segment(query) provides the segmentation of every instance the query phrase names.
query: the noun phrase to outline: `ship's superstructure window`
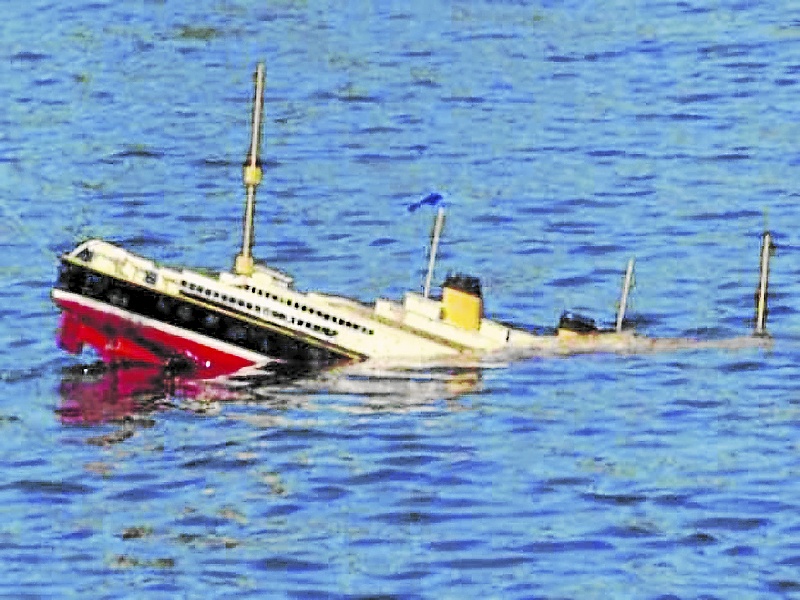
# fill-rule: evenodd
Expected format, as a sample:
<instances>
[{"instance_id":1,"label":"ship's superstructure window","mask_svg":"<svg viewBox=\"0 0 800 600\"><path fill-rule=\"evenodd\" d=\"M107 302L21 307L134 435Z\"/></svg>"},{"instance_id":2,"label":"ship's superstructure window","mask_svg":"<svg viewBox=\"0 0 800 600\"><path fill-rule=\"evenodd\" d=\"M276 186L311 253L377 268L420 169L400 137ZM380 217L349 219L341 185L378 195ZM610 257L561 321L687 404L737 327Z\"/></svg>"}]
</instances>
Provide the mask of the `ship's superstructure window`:
<instances>
[{"instance_id":1,"label":"ship's superstructure window","mask_svg":"<svg viewBox=\"0 0 800 600\"><path fill-rule=\"evenodd\" d=\"M307 305L302 305L297 301L290 299L281 298L275 294L271 294L253 286L246 285L244 289L252 293L257 294L294 308L320 317L326 320L331 320L335 323L359 331L368 335L374 335L374 330L345 320L321 311ZM324 327L319 330L324 330Z\"/></svg>"},{"instance_id":2,"label":"ship's superstructure window","mask_svg":"<svg viewBox=\"0 0 800 600\"><path fill-rule=\"evenodd\" d=\"M296 325L330 336L334 336L339 333L334 329L307 321L289 317L284 313L272 310L242 299L212 290L201 285L183 280L180 285L198 294L203 294L210 298L218 299L232 307L239 307L280 320L287 320ZM320 310L291 298L285 298L247 284L243 289L252 293L266 298L295 309L367 335L374 335L374 330L342 318Z\"/></svg>"}]
</instances>

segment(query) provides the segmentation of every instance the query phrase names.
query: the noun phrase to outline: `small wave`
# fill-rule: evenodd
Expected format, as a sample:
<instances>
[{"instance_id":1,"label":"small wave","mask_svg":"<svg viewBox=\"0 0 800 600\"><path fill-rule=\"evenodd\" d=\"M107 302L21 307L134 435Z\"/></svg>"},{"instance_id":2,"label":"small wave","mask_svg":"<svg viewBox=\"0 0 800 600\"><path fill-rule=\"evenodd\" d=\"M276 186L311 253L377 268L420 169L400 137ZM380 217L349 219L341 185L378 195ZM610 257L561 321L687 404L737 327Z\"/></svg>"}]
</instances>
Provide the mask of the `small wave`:
<instances>
[{"instance_id":1,"label":"small wave","mask_svg":"<svg viewBox=\"0 0 800 600\"><path fill-rule=\"evenodd\" d=\"M623 56L627 54L627 52L617 51L604 51L606 52L593 53L589 53L584 56L584 60L588 62L596 62L609 59L617 58Z\"/></svg>"},{"instance_id":2,"label":"small wave","mask_svg":"<svg viewBox=\"0 0 800 600\"><path fill-rule=\"evenodd\" d=\"M513 33L499 32L486 32L482 33L478 33L459 36L454 40L458 42L465 41L495 40L507 40L518 39L519 35Z\"/></svg>"},{"instance_id":3,"label":"small wave","mask_svg":"<svg viewBox=\"0 0 800 600\"><path fill-rule=\"evenodd\" d=\"M483 544L483 542L473 539L465 539L461 540L456 540L434 541L429 543L429 548L434 551L441 552L458 552L475 548Z\"/></svg>"},{"instance_id":4,"label":"small wave","mask_svg":"<svg viewBox=\"0 0 800 600\"><path fill-rule=\"evenodd\" d=\"M570 63L577 62L580 60L577 58L572 56L562 55L549 55L544 59L550 62L561 63Z\"/></svg>"},{"instance_id":5,"label":"small wave","mask_svg":"<svg viewBox=\"0 0 800 600\"><path fill-rule=\"evenodd\" d=\"M680 544L691 547L699 547L712 545L718 543L718 539L709 534L701 532L697 532L680 540Z\"/></svg>"},{"instance_id":6,"label":"small wave","mask_svg":"<svg viewBox=\"0 0 800 600\"><path fill-rule=\"evenodd\" d=\"M781 579L769 582L769 587L772 591L780 593L795 592L800 591L800 581L796 581L787 579Z\"/></svg>"},{"instance_id":7,"label":"small wave","mask_svg":"<svg viewBox=\"0 0 800 600\"><path fill-rule=\"evenodd\" d=\"M123 150L111 155L111 159L136 158L161 158L165 155L161 151L149 149L143 146L128 146Z\"/></svg>"},{"instance_id":8,"label":"small wave","mask_svg":"<svg viewBox=\"0 0 800 600\"><path fill-rule=\"evenodd\" d=\"M478 96L450 96L441 98L441 101L448 103L475 104L480 104L485 102L485 98Z\"/></svg>"},{"instance_id":9,"label":"small wave","mask_svg":"<svg viewBox=\"0 0 800 600\"><path fill-rule=\"evenodd\" d=\"M691 525L697 529L727 530L732 531L749 531L758 529L764 527L770 523L769 519L759 518L718 517L712 517L696 521Z\"/></svg>"},{"instance_id":10,"label":"small wave","mask_svg":"<svg viewBox=\"0 0 800 600\"><path fill-rule=\"evenodd\" d=\"M726 153L720 154L710 157L712 159L710 160L727 162L733 161L748 160L752 158L749 154L738 152L730 152L732 153Z\"/></svg>"},{"instance_id":11,"label":"small wave","mask_svg":"<svg viewBox=\"0 0 800 600\"><path fill-rule=\"evenodd\" d=\"M76 495L86 495L97 491L92 487L84 484L74 483L63 481L37 480L22 480L3 486L6 489L15 489L26 493L37 494L42 494L47 496Z\"/></svg>"},{"instance_id":12,"label":"small wave","mask_svg":"<svg viewBox=\"0 0 800 600\"><path fill-rule=\"evenodd\" d=\"M626 506L640 504L647 500L646 496L638 494L611 494L591 493L584 496L586 498L601 503L622 506Z\"/></svg>"},{"instance_id":13,"label":"small wave","mask_svg":"<svg viewBox=\"0 0 800 600\"><path fill-rule=\"evenodd\" d=\"M611 526L597 533L600 537L619 538L625 539L634 538L643 538L658 537L663 534L655 525L646 523L634 524Z\"/></svg>"},{"instance_id":14,"label":"small wave","mask_svg":"<svg viewBox=\"0 0 800 600\"><path fill-rule=\"evenodd\" d=\"M758 46L751 44L733 43L731 44L717 44L701 47L699 53L711 58L729 58L749 55L748 54Z\"/></svg>"},{"instance_id":15,"label":"small wave","mask_svg":"<svg viewBox=\"0 0 800 600\"><path fill-rule=\"evenodd\" d=\"M670 99L679 104L691 104L707 102L719 99L721 97L719 94L703 93L696 94L690 94L679 96L675 96Z\"/></svg>"},{"instance_id":16,"label":"small wave","mask_svg":"<svg viewBox=\"0 0 800 600\"><path fill-rule=\"evenodd\" d=\"M302 573L322 571L328 568L328 564L282 555L278 555L264 560L253 562L252 567L257 570L279 573Z\"/></svg>"},{"instance_id":17,"label":"small wave","mask_svg":"<svg viewBox=\"0 0 800 600\"><path fill-rule=\"evenodd\" d=\"M757 549L751 546L744 546L740 545L729 548L725 551L725 555L732 556L744 557L751 556L756 556L758 553Z\"/></svg>"},{"instance_id":18,"label":"small wave","mask_svg":"<svg viewBox=\"0 0 800 600\"><path fill-rule=\"evenodd\" d=\"M756 70L765 69L770 66L768 63L760 62L731 62L723 65L724 67L737 70Z\"/></svg>"},{"instance_id":19,"label":"small wave","mask_svg":"<svg viewBox=\"0 0 800 600\"><path fill-rule=\"evenodd\" d=\"M605 158L624 157L629 156L627 152L621 150L611 149L599 149L597 150L591 150L586 152L587 156L594 158Z\"/></svg>"},{"instance_id":20,"label":"small wave","mask_svg":"<svg viewBox=\"0 0 800 600\"><path fill-rule=\"evenodd\" d=\"M51 55L30 51L22 51L11 55L11 62L39 62L51 58Z\"/></svg>"},{"instance_id":21,"label":"small wave","mask_svg":"<svg viewBox=\"0 0 800 600\"><path fill-rule=\"evenodd\" d=\"M592 256L601 256L609 254L614 254L622 251L624 249L618 245L608 244L582 244L570 250L568 254Z\"/></svg>"},{"instance_id":22,"label":"small wave","mask_svg":"<svg viewBox=\"0 0 800 600\"><path fill-rule=\"evenodd\" d=\"M213 27L205 26L195 26L185 25L179 27L176 33L176 38L183 40L209 41L219 37L222 35L221 31Z\"/></svg>"},{"instance_id":23,"label":"small wave","mask_svg":"<svg viewBox=\"0 0 800 600\"><path fill-rule=\"evenodd\" d=\"M533 542L518 549L522 552L530 554L542 554L549 555L558 553L562 553L607 551L614 550L615 546L608 542L603 540L590 539L580 540L556 541L545 541Z\"/></svg>"}]
</instances>

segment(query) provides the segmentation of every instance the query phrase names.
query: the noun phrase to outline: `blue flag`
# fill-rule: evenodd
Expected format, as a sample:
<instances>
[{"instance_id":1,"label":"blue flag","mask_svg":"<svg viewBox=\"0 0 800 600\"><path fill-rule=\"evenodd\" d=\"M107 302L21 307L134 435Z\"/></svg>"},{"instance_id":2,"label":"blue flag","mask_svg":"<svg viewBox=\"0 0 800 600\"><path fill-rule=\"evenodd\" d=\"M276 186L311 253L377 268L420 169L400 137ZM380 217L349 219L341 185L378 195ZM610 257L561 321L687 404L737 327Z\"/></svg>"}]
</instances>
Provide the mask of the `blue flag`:
<instances>
[{"instance_id":1,"label":"blue flag","mask_svg":"<svg viewBox=\"0 0 800 600\"><path fill-rule=\"evenodd\" d=\"M412 204L408 206L408 211L413 212L425 205L429 205L434 206L438 204L443 198L441 194L434 192L429 194L425 197L419 201Z\"/></svg>"}]
</instances>

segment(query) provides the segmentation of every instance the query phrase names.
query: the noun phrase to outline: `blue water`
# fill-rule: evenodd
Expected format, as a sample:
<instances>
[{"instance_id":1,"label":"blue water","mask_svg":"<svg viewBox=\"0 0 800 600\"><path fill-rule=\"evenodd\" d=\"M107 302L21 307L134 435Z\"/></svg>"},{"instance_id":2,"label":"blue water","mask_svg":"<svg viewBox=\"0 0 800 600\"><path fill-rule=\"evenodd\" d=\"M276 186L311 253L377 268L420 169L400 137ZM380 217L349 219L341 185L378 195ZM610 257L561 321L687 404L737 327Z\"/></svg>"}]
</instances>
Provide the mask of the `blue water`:
<instances>
[{"instance_id":1,"label":"blue water","mask_svg":"<svg viewBox=\"0 0 800 600\"><path fill-rule=\"evenodd\" d=\"M696 1L685 2L571 1L248 2L244 0L12 1L0 21L0 392L0 596L12 598L230 597L565 598L800 598L800 306L797 172L800 167L800 14L796 2ZM257 60L267 61L266 177L259 196L255 255L294 275L300 288L343 293L366 301L421 286L432 210L409 213L406 207L434 190L444 194L449 207L438 280L450 269L481 274L490 314L528 326L552 326L565 308L611 321L627 258L638 258L631 313L645 335L724 337L748 332L757 274L759 235L767 227L775 234L770 323L773 349L534 360L487 369L406 373L337 373L295 381L242 381L232 388L187 389L180 383L94 372L91 356L68 357L54 345L58 316L48 297L59 254L89 236L108 238L165 263L228 269L240 243L241 166L247 146L252 71Z\"/></svg>"}]
</instances>

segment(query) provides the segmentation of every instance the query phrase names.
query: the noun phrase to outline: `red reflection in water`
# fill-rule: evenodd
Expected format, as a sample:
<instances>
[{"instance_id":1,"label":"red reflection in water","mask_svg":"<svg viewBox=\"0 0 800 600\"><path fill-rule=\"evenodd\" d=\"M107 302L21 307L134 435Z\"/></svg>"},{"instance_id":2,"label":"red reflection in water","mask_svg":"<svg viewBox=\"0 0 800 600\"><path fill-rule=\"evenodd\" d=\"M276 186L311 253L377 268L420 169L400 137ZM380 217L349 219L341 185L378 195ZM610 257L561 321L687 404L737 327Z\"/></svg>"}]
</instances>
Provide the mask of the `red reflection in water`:
<instances>
[{"instance_id":1,"label":"red reflection in water","mask_svg":"<svg viewBox=\"0 0 800 600\"><path fill-rule=\"evenodd\" d=\"M252 397L253 390L263 386L288 383L305 376L311 371L307 365L274 363L269 371L239 372L228 377L205 379L196 376L194 372L177 374L157 365L109 365L101 362L93 365L83 365L65 370L59 388L61 403L56 412L64 424L99 424L176 407L187 408L199 412L205 412L217 402L241 400Z\"/></svg>"},{"instance_id":2,"label":"red reflection in water","mask_svg":"<svg viewBox=\"0 0 800 600\"><path fill-rule=\"evenodd\" d=\"M120 419L137 414L148 413L171 406L175 397L194 399L206 389L204 381L167 374L159 366L141 365L113 368L94 365L78 367L65 374L59 387L61 405L57 411L63 424L97 424Z\"/></svg>"}]
</instances>

